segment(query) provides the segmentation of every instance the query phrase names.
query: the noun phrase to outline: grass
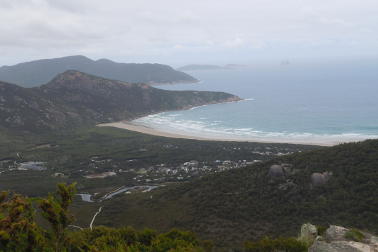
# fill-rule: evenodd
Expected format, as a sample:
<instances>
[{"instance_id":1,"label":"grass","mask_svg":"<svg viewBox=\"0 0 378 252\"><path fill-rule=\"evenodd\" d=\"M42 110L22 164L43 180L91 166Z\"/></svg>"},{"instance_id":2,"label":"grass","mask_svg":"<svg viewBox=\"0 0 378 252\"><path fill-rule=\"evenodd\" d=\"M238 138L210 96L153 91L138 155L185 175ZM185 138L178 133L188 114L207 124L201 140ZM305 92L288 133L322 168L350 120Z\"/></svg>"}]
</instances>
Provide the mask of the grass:
<instances>
[{"instance_id":1,"label":"grass","mask_svg":"<svg viewBox=\"0 0 378 252\"><path fill-rule=\"evenodd\" d=\"M360 231L357 229L353 228L349 230L345 233L344 237L349 240L354 240L352 241L361 242L364 238L365 240L365 235Z\"/></svg>"}]
</instances>

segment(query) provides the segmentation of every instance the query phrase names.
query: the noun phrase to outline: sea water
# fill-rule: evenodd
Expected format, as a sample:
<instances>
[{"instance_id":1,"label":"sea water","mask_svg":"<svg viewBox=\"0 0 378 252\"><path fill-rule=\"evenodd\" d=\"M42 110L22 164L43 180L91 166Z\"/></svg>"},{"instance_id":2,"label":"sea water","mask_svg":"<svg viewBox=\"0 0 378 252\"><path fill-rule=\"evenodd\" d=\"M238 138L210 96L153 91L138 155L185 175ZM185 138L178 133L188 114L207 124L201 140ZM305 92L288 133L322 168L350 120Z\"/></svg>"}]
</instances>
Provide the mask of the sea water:
<instances>
[{"instance_id":1,"label":"sea water","mask_svg":"<svg viewBox=\"0 0 378 252\"><path fill-rule=\"evenodd\" d=\"M231 93L243 98L243 101L197 107L189 110L168 112L161 113L137 119L135 123L163 131L185 135L219 139L248 140L258 140L272 142L322 143L335 143L362 140L372 138L378 138L378 61L366 60L343 62L293 63L247 66L236 69L229 69L187 72L201 81L199 83L170 85L158 87L170 90L197 90L220 91Z\"/></svg>"}]
</instances>

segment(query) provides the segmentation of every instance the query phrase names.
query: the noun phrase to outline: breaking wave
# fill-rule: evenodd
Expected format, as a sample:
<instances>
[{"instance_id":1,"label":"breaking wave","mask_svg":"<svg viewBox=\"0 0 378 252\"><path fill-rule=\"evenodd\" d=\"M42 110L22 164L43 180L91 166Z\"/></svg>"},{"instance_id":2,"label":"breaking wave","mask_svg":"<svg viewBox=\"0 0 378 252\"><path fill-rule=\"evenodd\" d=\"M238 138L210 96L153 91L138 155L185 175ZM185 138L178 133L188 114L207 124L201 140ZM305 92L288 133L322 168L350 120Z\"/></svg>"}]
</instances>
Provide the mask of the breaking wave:
<instances>
[{"instance_id":1,"label":"breaking wave","mask_svg":"<svg viewBox=\"0 0 378 252\"><path fill-rule=\"evenodd\" d=\"M218 120L210 121L206 121L207 118L201 117L202 120L194 120L182 119L180 114L159 113L140 118L133 121L134 123L152 128L162 132L179 134L184 136L199 137L218 140L256 141L277 142L303 143L324 144L329 144L346 142L359 141L367 139L373 139L378 138L378 135L370 134L365 134L349 132L337 134L317 134L309 132L277 132L257 130L251 127L242 127L238 128L224 127L224 122Z\"/></svg>"}]
</instances>

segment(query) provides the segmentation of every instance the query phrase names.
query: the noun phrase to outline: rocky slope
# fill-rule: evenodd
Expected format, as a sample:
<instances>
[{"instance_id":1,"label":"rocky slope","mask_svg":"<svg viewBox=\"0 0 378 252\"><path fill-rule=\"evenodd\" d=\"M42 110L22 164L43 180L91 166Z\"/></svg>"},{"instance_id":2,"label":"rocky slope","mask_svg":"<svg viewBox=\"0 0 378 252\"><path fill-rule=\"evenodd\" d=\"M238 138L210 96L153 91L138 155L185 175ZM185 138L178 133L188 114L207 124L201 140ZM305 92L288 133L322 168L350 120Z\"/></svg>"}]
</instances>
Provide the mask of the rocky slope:
<instances>
[{"instance_id":1,"label":"rocky slope","mask_svg":"<svg viewBox=\"0 0 378 252\"><path fill-rule=\"evenodd\" d=\"M340 226L331 225L322 232L320 232L321 230L314 225L307 223L302 226L300 235L299 240L309 244L309 252L378 252L378 237L366 232L353 228L347 228Z\"/></svg>"},{"instance_id":2,"label":"rocky slope","mask_svg":"<svg viewBox=\"0 0 378 252\"><path fill-rule=\"evenodd\" d=\"M66 57L51 59L46 59L22 63L12 66L6 66L0 67L0 80L5 82L16 83L25 87L31 87L40 85L46 83L58 74L70 70L75 70L102 77L132 83L164 83L187 82L197 82L197 80L188 74L175 70L169 66L160 64L146 64L120 63L114 62L106 59L102 59L95 61L83 56L70 56Z\"/></svg>"},{"instance_id":3,"label":"rocky slope","mask_svg":"<svg viewBox=\"0 0 378 252\"><path fill-rule=\"evenodd\" d=\"M169 110L183 109L206 104L240 100L238 97L226 93L218 92L172 91L157 89L145 84L133 84L101 78L75 71L68 71L60 74L47 84L40 87L30 88L23 88L16 85L0 82L0 127L16 130L25 130L38 132L47 130L69 128L134 118L142 115Z\"/></svg>"}]
</instances>

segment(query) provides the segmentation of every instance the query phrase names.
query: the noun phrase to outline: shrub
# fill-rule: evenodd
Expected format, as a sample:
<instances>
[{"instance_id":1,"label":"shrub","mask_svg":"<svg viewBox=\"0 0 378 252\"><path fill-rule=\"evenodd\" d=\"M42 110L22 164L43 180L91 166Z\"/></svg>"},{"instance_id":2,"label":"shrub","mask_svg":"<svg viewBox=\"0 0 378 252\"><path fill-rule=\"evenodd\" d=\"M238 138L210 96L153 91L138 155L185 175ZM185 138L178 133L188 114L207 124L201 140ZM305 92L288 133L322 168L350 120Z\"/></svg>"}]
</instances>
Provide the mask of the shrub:
<instances>
[{"instance_id":1,"label":"shrub","mask_svg":"<svg viewBox=\"0 0 378 252\"><path fill-rule=\"evenodd\" d=\"M345 233L344 237L349 240L354 240L352 241L360 242L365 238L364 234L360 231L356 229L353 228L351 229Z\"/></svg>"},{"instance_id":2,"label":"shrub","mask_svg":"<svg viewBox=\"0 0 378 252\"><path fill-rule=\"evenodd\" d=\"M329 227L325 226L320 225L315 227L317 227L318 234L319 236L323 236L328 228Z\"/></svg>"},{"instance_id":3,"label":"shrub","mask_svg":"<svg viewBox=\"0 0 378 252\"><path fill-rule=\"evenodd\" d=\"M142 231L138 231L130 227L116 228L111 228L102 226L91 229L83 229L79 231L71 231L67 228L73 221L73 217L69 210L75 191L75 184L70 185L59 184L57 192L45 198L33 200L23 196L15 194L10 196L7 192L0 193L0 252L19 252L23 251L32 252L82 252L86 251L93 252L164 252L168 251L173 252L200 252L211 251L212 247L212 243L199 241L194 233L175 229L167 233L159 234L155 231L147 229ZM41 215L50 225L50 229L44 229L35 221L36 205L39 206ZM37 201L40 204L32 204Z\"/></svg>"},{"instance_id":4,"label":"shrub","mask_svg":"<svg viewBox=\"0 0 378 252\"><path fill-rule=\"evenodd\" d=\"M297 239L293 238L280 238L276 239L264 238L264 239L254 242L247 242L245 245L245 251L248 252L276 252L280 251L287 252L307 252L308 247L307 246L304 242L298 241Z\"/></svg>"}]
</instances>

